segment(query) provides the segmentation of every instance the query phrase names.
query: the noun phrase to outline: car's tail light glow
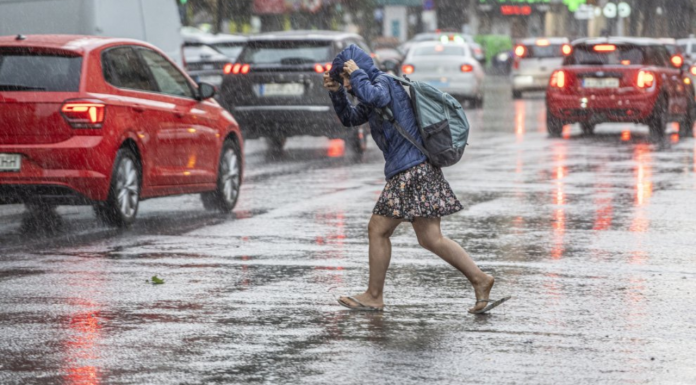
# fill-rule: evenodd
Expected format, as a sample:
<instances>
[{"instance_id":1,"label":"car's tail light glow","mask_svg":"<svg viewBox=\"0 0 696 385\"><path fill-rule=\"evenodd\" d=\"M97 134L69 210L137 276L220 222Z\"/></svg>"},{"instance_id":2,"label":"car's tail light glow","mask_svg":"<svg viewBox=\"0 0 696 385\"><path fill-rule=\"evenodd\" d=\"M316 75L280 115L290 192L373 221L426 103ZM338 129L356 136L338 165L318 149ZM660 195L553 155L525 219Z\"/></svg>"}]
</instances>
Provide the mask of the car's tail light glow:
<instances>
[{"instance_id":1,"label":"car's tail light glow","mask_svg":"<svg viewBox=\"0 0 696 385\"><path fill-rule=\"evenodd\" d=\"M539 46L549 46L550 44L549 40L545 39L540 39L536 41L536 45Z\"/></svg>"},{"instance_id":2,"label":"car's tail light glow","mask_svg":"<svg viewBox=\"0 0 696 385\"><path fill-rule=\"evenodd\" d=\"M228 63L224 65L223 69L223 73L227 75L231 73L232 73L232 71L234 66L232 63Z\"/></svg>"},{"instance_id":3,"label":"car's tail light glow","mask_svg":"<svg viewBox=\"0 0 696 385\"><path fill-rule=\"evenodd\" d=\"M415 69L413 65L408 64L403 66L402 67L402 73L407 75L410 74L414 73Z\"/></svg>"},{"instance_id":4,"label":"car's tail light glow","mask_svg":"<svg viewBox=\"0 0 696 385\"><path fill-rule=\"evenodd\" d=\"M684 62L684 59L679 55L673 55L670 60L672 65L676 68L681 68Z\"/></svg>"},{"instance_id":5,"label":"car's tail light glow","mask_svg":"<svg viewBox=\"0 0 696 385\"><path fill-rule=\"evenodd\" d=\"M560 89L565 87L566 83L566 79L565 72L562 70L558 70L553 73L551 77L550 84L551 88L558 88Z\"/></svg>"},{"instance_id":6,"label":"car's tail light glow","mask_svg":"<svg viewBox=\"0 0 696 385\"><path fill-rule=\"evenodd\" d=\"M564 44L561 48L562 54L565 56L569 56L572 52L572 46L568 44Z\"/></svg>"},{"instance_id":7,"label":"car's tail light glow","mask_svg":"<svg viewBox=\"0 0 696 385\"><path fill-rule=\"evenodd\" d=\"M239 72L242 74L248 74L250 70L250 65L248 64L243 64Z\"/></svg>"},{"instance_id":8,"label":"car's tail light glow","mask_svg":"<svg viewBox=\"0 0 696 385\"><path fill-rule=\"evenodd\" d=\"M319 73L323 73L324 71L324 67L320 64L315 64L314 69L315 72Z\"/></svg>"},{"instance_id":9,"label":"car's tail light glow","mask_svg":"<svg viewBox=\"0 0 696 385\"><path fill-rule=\"evenodd\" d=\"M524 57L526 54L526 47L522 45L518 45L515 49L514 52L517 57Z\"/></svg>"},{"instance_id":10,"label":"car's tail light glow","mask_svg":"<svg viewBox=\"0 0 696 385\"><path fill-rule=\"evenodd\" d=\"M105 113L106 107L104 103L100 101L80 100L69 100L64 103L61 108L61 113L65 120L74 128L101 128L105 118Z\"/></svg>"},{"instance_id":11,"label":"car's tail light glow","mask_svg":"<svg viewBox=\"0 0 696 385\"><path fill-rule=\"evenodd\" d=\"M616 45L610 44L598 44L593 47L594 51L599 52L614 52L616 49Z\"/></svg>"},{"instance_id":12,"label":"car's tail light glow","mask_svg":"<svg viewBox=\"0 0 696 385\"><path fill-rule=\"evenodd\" d=\"M651 88L654 84L655 78L655 76L652 72L648 71L642 71L642 70L638 73L637 82L637 86L640 88Z\"/></svg>"},{"instance_id":13,"label":"car's tail light glow","mask_svg":"<svg viewBox=\"0 0 696 385\"><path fill-rule=\"evenodd\" d=\"M692 66L690 69L690 73L695 76L696 76L696 66Z\"/></svg>"},{"instance_id":14,"label":"car's tail light glow","mask_svg":"<svg viewBox=\"0 0 696 385\"><path fill-rule=\"evenodd\" d=\"M473 71L473 66L468 64L464 64L460 66L460 68L461 72L468 73Z\"/></svg>"},{"instance_id":15,"label":"car's tail light glow","mask_svg":"<svg viewBox=\"0 0 696 385\"><path fill-rule=\"evenodd\" d=\"M327 63L323 66L325 67L325 71L330 71L332 68L332 63Z\"/></svg>"}]
</instances>

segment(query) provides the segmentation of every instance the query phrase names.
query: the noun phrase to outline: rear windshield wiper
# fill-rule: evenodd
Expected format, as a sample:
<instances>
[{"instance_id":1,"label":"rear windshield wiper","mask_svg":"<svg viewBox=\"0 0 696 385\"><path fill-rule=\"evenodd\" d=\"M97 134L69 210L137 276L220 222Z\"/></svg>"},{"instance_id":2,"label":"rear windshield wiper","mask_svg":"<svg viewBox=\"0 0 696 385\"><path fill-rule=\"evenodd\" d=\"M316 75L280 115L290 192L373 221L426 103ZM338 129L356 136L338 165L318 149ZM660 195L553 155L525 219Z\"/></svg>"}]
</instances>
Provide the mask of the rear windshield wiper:
<instances>
[{"instance_id":1,"label":"rear windshield wiper","mask_svg":"<svg viewBox=\"0 0 696 385\"><path fill-rule=\"evenodd\" d=\"M314 63L317 61L312 59L300 57L292 57L288 58L285 58L281 59L280 63L283 64L301 64Z\"/></svg>"},{"instance_id":2,"label":"rear windshield wiper","mask_svg":"<svg viewBox=\"0 0 696 385\"><path fill-rule=\"evenodd\" d=\"M29 90L45 91L46 89L47 88L41 87L36 87L20 85L8 84L0 84L0 90L5 91L31 91Z\"/></svg>"},{"instance_id":3,"label":"rear windshield wiper","mask_svg":"<svg viewBox=\"0 0 696 385\"><path fill-rule=\"evenodd\" d=\"M600 61L584 61L579 63L581 65L597 65L601 66L605 65L605 63Z\"/></svg>"}]
</instances>

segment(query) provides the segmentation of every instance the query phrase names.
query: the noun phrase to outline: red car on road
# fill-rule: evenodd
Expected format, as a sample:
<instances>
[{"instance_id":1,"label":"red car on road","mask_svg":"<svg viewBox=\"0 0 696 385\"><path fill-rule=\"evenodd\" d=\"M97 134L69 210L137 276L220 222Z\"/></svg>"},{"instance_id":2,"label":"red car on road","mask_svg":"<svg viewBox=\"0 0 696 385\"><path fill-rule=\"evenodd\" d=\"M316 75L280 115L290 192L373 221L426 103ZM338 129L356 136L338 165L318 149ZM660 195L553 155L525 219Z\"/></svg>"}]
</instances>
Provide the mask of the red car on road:
<instances>
[{"instance_id":1,"label":"red car on road","mask_svg":"<svg viewBox=\"0 0 696 385\"><path fill-rule=\"evenodd\" d=\"M663 43L654 39L609 37L577 40L567 49L562 68L552 74L547 91L547 126L550 136L560 136L564 124L580 123L584 134L592 134L596 124L608 122L629 122L649 125L650 135L658 139L663 136L667 122L674 121L679 122L681 135L687 135L691 132L694 120L692 105L694 101L689 90L691 80L684 74L683 59L679 56L670 56Z\"/></svg>"},{"instance_id":2,"label":"red car on road","mask_svg":"<svg viewBox=\"0 0 696 385\"><path fill-rule=\"evenodd\" d=\"M0 203L24 203L32 207L49 207L62 204L93 204L99 217L111 225L126 226L134 222L140 200L174 194L201 193L205 208L230 212L236 204L242 178L242 137L235 119L212 99L216 88L204 83L196 84L165 55L152 45L136 40L67 35L0 36Z\"/></svg>"}]
</instances>

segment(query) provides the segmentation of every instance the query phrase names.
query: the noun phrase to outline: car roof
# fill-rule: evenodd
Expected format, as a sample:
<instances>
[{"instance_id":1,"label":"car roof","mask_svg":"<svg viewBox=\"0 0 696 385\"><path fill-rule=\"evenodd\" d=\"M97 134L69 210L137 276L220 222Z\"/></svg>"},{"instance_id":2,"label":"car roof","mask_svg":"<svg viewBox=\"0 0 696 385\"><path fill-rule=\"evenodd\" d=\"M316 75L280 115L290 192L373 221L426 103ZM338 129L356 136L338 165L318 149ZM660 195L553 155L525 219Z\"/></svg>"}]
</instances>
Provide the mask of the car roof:
<instances>
[{"instance_id":1,"label":"car roof","mask_svg":"<svg viewBox=\"0 0 696 385\"><path fill-rule=\"evenodd\" d=\"M243 35L223 34L209 34L205 33L201 34L194 34L182 33L183 38L185 42L194 43L208 44L231 43L243 43L248 41L248 37Z\"/></svg>"},{"instance_id":2,"label":"car roof","mask_svg":"<svg viewBox=\"0 0 696 385\"><path fill-rule=\"evenodd\" d=\"M357 38L362 39L361 35L337 31L311 30L297 30L295 31L284 31L263 33L249 37L249 41L260 41L283 40L320 40L335 41L347 38Z\"/></svg>"},{"instance_id":3,"label":"car roof","mask_svg":"<svg viewBox=\"0 0 696 385\"><path fill-rule=\"evenodd\" d=\"M18 39L18 35L12 36L0 36L0 46L9 47L38 47L76 52L79 53L85 53L105 45L116 43L131 44L136 44L151 47L151 45L145 42L133 39L117 38L83 35L22 35L23 39Z\"/></svg>"},{"instance_id":4,"label":"car roof","mask_svg":"<svg viewBox=\"0 0 696 385\"><path fill-rule=\"evenodd\" d=\"M581 44L590 45L603 44L636 45L640 46L661 45L666 44L658 39L652 38L646 38L624 37L602 37L600 38L584 38L572 41L573 45Z\"/></svg>"},{"instance_id":5,"label":"car roof","mask_svg":"<svg viewBox=\"0 0 696 385\"><path fill-rule=\"evenodd\" d=\"M549 42L551 44L561 44L568 43L570 42L568 38L564 37L536 37L534 38L525 38L518 41L518 44L527 45L533 45L537 43L537 42L541 40L545 40Z\"/></svg>"}]
</instances>

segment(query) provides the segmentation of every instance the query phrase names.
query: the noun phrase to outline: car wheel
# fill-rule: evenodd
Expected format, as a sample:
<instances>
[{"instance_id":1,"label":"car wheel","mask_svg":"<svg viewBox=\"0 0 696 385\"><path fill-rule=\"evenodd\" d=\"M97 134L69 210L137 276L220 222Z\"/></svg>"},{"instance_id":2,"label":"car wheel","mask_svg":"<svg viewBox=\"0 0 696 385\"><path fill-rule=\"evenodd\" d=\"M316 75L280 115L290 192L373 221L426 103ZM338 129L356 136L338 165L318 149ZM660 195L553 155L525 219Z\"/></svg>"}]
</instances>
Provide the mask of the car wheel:
<instances>
[{"instance_id":1,"label":"car wheel","mask_svg":"<svg viewBox=\"0 0 696 385\"><path fill-rule=\"evenodd\" d=\"M512 98L515 99L521 99L522 97L522 92L520 91L513 90L512 93Z\"/></svg>"},{"instance_id":2,"label":"car wheel","mask_svg":"<svg viewBox=\"0 0 696 385\"><path fill-rule=\"evenodd\" d=\"M593 135L595 127L595 125L591 123L581 123L581 128L584 135Z\"/></svg>"},{"instance_id":3,"label":"car wheel","mask_svg":"<svg viewBox=\"0 0 696 385\"><path fill-rule=\"evenodd\" d=\"M241 159L239 147L232 140L226 140L223 145L218 168L218 174L215 191L207 192L201 194L201 199L206 210L216 210L225 213L231 212L235 206L239 195L241 184Z\"/></svg>"},{"instance_id":4,"label":"car wheel","mask_svg":"<svg viewBox=\"0 0 696 385\"><path fill-rule=\"evenodd\" d=\"M136 217L139 205L140 183L140 162L131 150L127 148L121 148L116 155L113 168L108 196L106 201L95 205L95 212L100 219L107 224L119 227L126 227L132 224Z\"/></svg>"},{"instance_id":5,"label":"car wheel","mask_svg":"<svg viewBox=\"0 0 696 385\"><path fill-rule=\"evenodd\" d=\"M562 133L563 127L562 121L560 119L556 118L547 112L547 131L551 137L560 137Z\"/></svg>"},{"instance_id":6,"label":"car wheel","mask_svg":"<svg viewBox=\"0 0 696 385\"><path fill-rule=\"evenodd\" d=\"M279 135L275 135L273 136L267 137L266 140L268 145L268 149L270 152L277 153L282 152L287 139L285 136Z\"/></svg>"},{"instance_id":7,"label":"car wheel","mask_svg":"<svg viewBox=\"0 0 696 385\"><path fill-rule=\"evenodd\" d=\"M349 137L345 139L347 145L354 155L362 155L365 151L367 147L367 136L364 129L361 127L357 127L354 131Z\"/></svg>"},{"instance_id":8,"label":"car wheel","mask_svg":"<svg viewBox=\"0 0 696 385\"><path fill-rule=\"evenodd\" d=\"M666 126L666 120L665 116L668 104L664 97L660 97L654 105L652 114L648 119L648 124L650 137L654 139L659 139L663 138L665 132Z\"/></svg>"}]
</instances>

